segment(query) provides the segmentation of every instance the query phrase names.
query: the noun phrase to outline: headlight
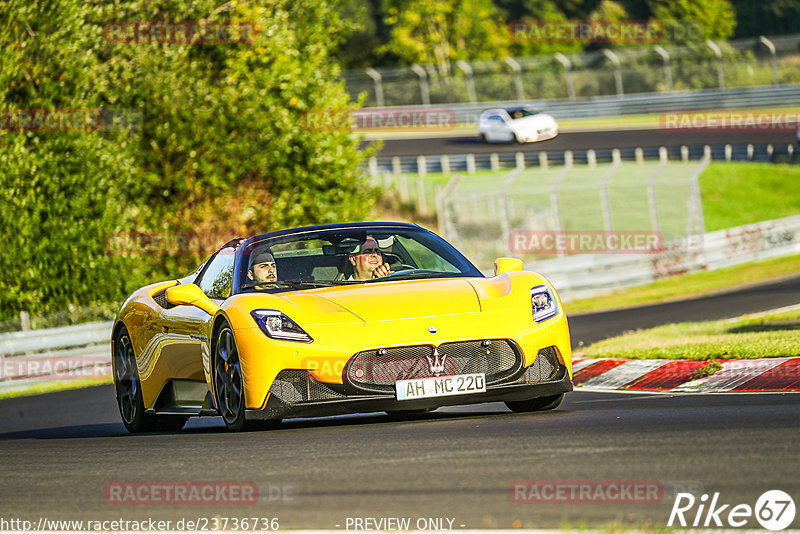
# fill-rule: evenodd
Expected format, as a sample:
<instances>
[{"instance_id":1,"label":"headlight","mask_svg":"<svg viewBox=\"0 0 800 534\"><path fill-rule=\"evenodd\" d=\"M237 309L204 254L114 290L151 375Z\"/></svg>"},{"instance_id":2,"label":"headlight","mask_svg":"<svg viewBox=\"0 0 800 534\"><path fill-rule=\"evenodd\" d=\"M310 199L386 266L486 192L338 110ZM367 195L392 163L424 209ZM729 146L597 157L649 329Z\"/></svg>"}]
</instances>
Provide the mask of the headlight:
<instances>
[{"instance_id":1,"label":"headlight","mask_svg":"<svg viewBox=\"0 0 800 534\"><path fill-rule=\"evenodd\" d=\"M531 289L531 299L534 321L538 323L550 318L556 315L558 311L556 300L546 285L540 285Z\"/></svg>"},{"instance_id":2,"label":"headlight","mask_svg":"<svg viewBox=\"0 0 800 534\"><path fill-rule=\"evenodd\" d=\"M304 342L310 343L314 340L299 326L279 310L263 309L251 311L251 315L255 320L260 328L268 337L276 339Z\"/></svg>"}]
</instances>

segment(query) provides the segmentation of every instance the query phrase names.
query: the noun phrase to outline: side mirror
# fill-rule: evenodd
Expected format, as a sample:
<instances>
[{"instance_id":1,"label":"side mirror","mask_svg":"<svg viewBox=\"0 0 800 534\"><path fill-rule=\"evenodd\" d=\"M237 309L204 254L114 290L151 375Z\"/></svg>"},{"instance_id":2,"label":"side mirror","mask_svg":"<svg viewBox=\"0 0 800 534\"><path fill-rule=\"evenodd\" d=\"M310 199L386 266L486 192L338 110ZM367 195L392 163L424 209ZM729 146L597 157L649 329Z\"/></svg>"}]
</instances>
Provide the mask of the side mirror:
<instances>
[{"instance_id":1,"label":"side mirror","mask_svg":"<svg viewBox=\"0 0 800 534\"><path fill-rule=\"evenodd\" d=\"M522 260L515 258L501 257L503 258L497 258L494 263L494 277L504 273L512 271L523 271L523 264Z\"/></svg>"},{"instance_id":2,"label":"side mirror","mask_svg":"<svg viewBox=\"0 0 800 534\"><path fill-rule=\"evenodd\" d=\"M194 305L210 315L214 315L219 310L219 306L213 303L202 291L196 284L180 284L179 285L168 288L165 294L167 301L176 305Z\"/></svg>"}]
</instances>

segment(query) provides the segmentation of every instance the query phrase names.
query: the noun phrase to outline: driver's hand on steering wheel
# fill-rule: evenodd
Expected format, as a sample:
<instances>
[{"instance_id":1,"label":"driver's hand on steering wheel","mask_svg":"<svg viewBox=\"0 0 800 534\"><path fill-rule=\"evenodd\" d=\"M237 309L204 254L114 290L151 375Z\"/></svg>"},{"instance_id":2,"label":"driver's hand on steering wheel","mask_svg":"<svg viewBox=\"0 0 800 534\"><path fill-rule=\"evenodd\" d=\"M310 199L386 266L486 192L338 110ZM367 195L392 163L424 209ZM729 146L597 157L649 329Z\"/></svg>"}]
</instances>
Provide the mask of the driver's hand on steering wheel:
<instances>
[{"instance_id":1,"label":"driver's hand on steering wheel","mask_svg":"<svg viewBox=\"0 0 800 534\"><path fill-rule=\"evenodd\" d=\"M384 263L377 267L373 272L373 278L378 278L383 277L391 273L390 267L388 263Z\"/></svg>"}]
</instances>

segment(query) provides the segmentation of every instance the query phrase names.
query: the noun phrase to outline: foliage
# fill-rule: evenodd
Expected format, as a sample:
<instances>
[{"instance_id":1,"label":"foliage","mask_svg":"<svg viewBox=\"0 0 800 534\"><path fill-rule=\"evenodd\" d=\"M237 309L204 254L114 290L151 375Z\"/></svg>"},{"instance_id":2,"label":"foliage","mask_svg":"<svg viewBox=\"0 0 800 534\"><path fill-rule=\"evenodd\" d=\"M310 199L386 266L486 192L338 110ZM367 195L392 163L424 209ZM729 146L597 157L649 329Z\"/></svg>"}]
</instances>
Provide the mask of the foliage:
<instances>
[{"instance_id":1,"label":"foliage","mask_svg":"<svg viewBox=\"0 0 800 534\"><path fill-rule=\"evenodd\" d=\"M392 26L390 39L385 48L411 64L434 64L441 75L446 77L450 72L450 63L459 60L490 59L501 59L507 56L510 38L491 0L443 0L435 3L424 0L411 0L403 2L391 0L388 5L386 23Z\"/></svg>"},{"instance_id":2,"label":"foliage","mask_svg":"<svg viewBox=\"0 0 800 534\"><path fill-rule=\"evenodd\" d=\"M368 213L373 195L357 166L365 156L346 129L330 131L307 126L303 119L307 112L325 113L352 107L330 54L349 29L325 0L303 2L254 0L221 4L205 0L186 5L168 0L94 5L77 0L57 0L51 3L0 2L0 109L110 109L138 118L133 130L113 128L96 131L5 131L0 138L2 165L0 194L6 208L0 216L6 251L2 258L2 317L10 317L23 308L36 314L50 312L66 305L120 299L146 279L152 281L184 274L232 234L249 235L288 226L361 219ZM260 30L253 43L178 44L174 42L120 43L104 38L104 24L117 21L254 21ZM150 254L138 249L122 255L108 253L103 249L110 236L132 232L170 236L200 235L219 239L199 240L206 247Z\"/></svg>"},{"instance_id":3,"label":"foliage","mask_svg":"<svg viewBox=\"0 0 800 534\"><path fill-rule=\"evenodd\" d=\"M701 43L708 39L713 40L726 40L732 36L736 25L736 18L735 11L729 0L649 0L654 18L660 20L667 30L667 38L678 44L687 44L691 42ZM685 32L687 23L696 25L701 32Z\"/></svg>"},{"instance_id":4,"label":"foliage","mask_svg":"<svg viewBox=\"0 0 800 534\"><path fill-rule=\"evenodd\" d=\"M124 290L123 259L108 255L104 249L104 238L116 229L123 204L118 197L118 184L131 178L134 171L131 157L119 149L127 145L126 132L96 131L97 122L55 126L56 131L31 131L8 122L0 133L0 229L3 236L3 252L0 256L0 309L3 317L12 317L18 310L53 311L69 304L118 299ZM88 10L81 1L62 0L44 4L0 5L0 27L0 113L10 118L21 112L41 115L47 110L88 110L98 107L92 84L100 67L96 54L101 35L99 29L84 25Z\"/></svg>"}]
</instances>

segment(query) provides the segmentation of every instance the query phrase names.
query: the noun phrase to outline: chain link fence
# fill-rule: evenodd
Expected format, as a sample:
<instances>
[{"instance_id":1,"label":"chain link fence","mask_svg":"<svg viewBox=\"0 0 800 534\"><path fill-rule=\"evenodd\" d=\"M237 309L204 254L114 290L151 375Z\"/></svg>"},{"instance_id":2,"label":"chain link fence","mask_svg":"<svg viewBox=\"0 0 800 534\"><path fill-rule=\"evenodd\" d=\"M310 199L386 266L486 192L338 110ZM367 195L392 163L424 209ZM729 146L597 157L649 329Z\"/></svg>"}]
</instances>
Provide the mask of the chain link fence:
<instances>
[{"instance_id":1,"label":"chain link fence","mask_svg":"<svg viewBox=\"0 0 800 534\"><path fill-rule=\"evenodd\" d=\"M800 34L781 37L746 39L722 43L709 42L690 46L646 46L603 50L571 55L558 54L490 61L459 62L450 65L444 74L431 65L416 65L379 69L352 70L343 73L345 84L354 102L365 93L365 107L448 104L519 100L570 99L601 96L744 87L800 83Z\"/></svg>"},{"instance_id":2,"label":"chain link fence","mask_svg":"<svg viewBox=\"0 0 800 534\"><path fill-rule=\"evenodd\" d=\"M455 175L442 191L438 200L439 232L478 266L491 265L495 258L512 255L528 262L548 257L578 253L609 252L595 248L597 238L606 243L609 236L616 240L645 239L649 251L686 249L696 245L705 231L698 179L710 161L706 156L699 162L678 162L670 161L631 163L616 161L607 164L575 165L568 163L562 167L516 169L498 177L469 177Z\"/></svg>"}]
</instances>

